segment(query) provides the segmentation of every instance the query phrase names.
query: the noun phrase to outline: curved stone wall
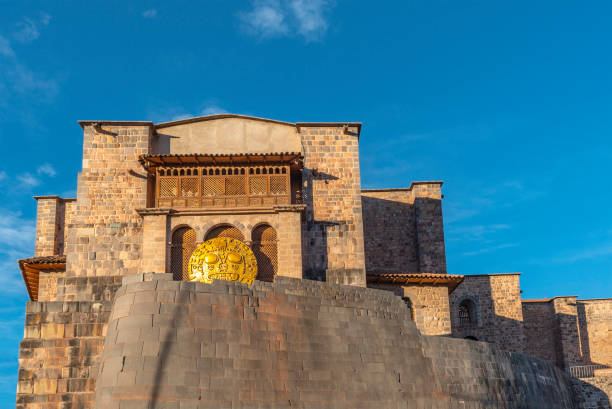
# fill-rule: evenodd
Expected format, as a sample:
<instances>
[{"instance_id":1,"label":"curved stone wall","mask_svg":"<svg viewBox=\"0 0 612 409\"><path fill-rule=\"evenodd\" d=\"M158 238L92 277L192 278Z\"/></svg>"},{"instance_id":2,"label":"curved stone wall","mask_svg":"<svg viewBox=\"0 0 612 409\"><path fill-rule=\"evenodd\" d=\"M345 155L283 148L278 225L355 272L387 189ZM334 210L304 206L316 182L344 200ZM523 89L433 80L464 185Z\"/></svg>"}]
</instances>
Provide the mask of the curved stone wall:
<instances>
[{"instance_id":1,"label":"curved stone wall","mask_svg":"<svg viewBox=\"0 0 612 409\"><path fill-rule=\"evenodd\" d=\"M273 283L255 282L252 286L218 281L211 285L171 281L170 275L150 274L125 278L127 282L116 294L96 384L96 408L124 409L129 407L178 408L488 408L573 408L571 391L564 373L544 362L519 355L496 351L487 344L456 339L420 336L401 299L385 291L280 277Z\"/></svg>"}]
</instances>

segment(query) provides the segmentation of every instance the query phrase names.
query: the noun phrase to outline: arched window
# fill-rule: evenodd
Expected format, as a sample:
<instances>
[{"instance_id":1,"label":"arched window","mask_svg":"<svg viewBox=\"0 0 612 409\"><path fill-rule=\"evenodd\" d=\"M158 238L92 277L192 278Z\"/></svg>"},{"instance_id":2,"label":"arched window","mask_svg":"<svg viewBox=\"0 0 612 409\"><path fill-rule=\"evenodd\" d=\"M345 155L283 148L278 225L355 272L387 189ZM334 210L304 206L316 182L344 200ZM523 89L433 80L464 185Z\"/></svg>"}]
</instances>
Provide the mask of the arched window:
<instances>
[{"instance_id":1,"label":"arched window","mask_svg":"<svg viewBox=\"0 0 612 409\"><path fill-rule=\"evenodd\" d=\"M459 323L460 326L473 326L477 325L477 312L476 305L473 300L468 299L464 299L459 305L458 313Z\"/></svg>"},{"instance_id":2,"label":"arched window","mask_svg":"<svg viewBox=\"0 0 612 409\"><path fill-rule=\"evenodd\" d=\"M236 239L244 242L244 237L241 231L235 227L231 225L222 225L214 228L209 231L206 235L205 240L208 240L213 238L222 237L227 237Z\"/></svg>"},{"instance_id":3,"label":"arched window","mask_svg":"<svg viewBox=\"0 0 612 409\"><path fill-rule=\"evenodd\" d=\"M415 320L414 315L414 308L412 302L409 297L402 297L402 298L406 305L409 311L409 314L412 321L414 321Z\"/></svg>"},{"instance_id":4,"label":"arched window","mask_svg":"<svg viewBox=\"0 0 612 409\"><path fill-rule=\"evenodd\" d=\"M277 235L275 229L268 225L259 225L252 231L252 249L257 261L258 270L257 279L263 281L267 281L272 282L278 269L277 252Z\"/></svg>"},{"instance_id":5,"label":"arched window","mask_svg":"<svg viewBox=\"0 0 612 409\"><path fill-rule=\"evenodd\" d=\"M172 235L171 256L171 271L175 280L188 280L188 267L189 259L196 247L196 233L191 227L181 227L176 229Z\"/></svg>"}]
</instances>

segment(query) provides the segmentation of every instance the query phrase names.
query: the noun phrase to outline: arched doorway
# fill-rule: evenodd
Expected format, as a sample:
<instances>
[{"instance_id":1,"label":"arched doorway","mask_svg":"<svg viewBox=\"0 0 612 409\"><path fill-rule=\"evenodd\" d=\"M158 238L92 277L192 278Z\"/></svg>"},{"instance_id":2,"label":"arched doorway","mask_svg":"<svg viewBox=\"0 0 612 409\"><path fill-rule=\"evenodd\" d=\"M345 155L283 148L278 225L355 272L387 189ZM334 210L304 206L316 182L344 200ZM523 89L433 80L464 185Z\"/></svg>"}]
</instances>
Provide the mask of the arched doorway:
<instances>
[{"instance_id":1,"label":"arched doorway","mask_svg":"<svg viewBox=\"0 0 612 409\"><path fill-rule=\"evenodd\" d=\"M181 227L176 229L172 235L171 256L171 270L174 280L188 280L188 267L189 259L196 247L196 231L189 227Z\"/></svg>"},{"instance_id":2,"label":"arched doorway","mask_svg":"<svg viewBox=\"0 0 612 409\"><path fill-rule=\"evenodd\" d=\"M205 241L213 238L222 237L233 238L244 242L244 237L241 231L235 227L231 225L221 225L212 229L206 234Z\"/></svg>"},{"instance_id":3,"label":"arched doorway","mask_svg":"<svg viewBox=\"0 0 612 409\"><path fill-rule=\"evenodd\" d=\"M478 323L477 318L477 307L474 301L470 299L463 299L459 305L458 311L459 325L462 326L477 326Z\"/></svg>"},{"instance_id":4,"label":"arched doorway","mask_svg":"<svg viewBox=\"0 0 612 409\"><path fill-rule=\"evenodd\" d=\"M257 260L258 272L256 279L263 281L272 282L278 270L277 251L277 235L275 229L269 225L265 224L256 227L252 233L252 250Z\"/></svg>"}]
</instances>

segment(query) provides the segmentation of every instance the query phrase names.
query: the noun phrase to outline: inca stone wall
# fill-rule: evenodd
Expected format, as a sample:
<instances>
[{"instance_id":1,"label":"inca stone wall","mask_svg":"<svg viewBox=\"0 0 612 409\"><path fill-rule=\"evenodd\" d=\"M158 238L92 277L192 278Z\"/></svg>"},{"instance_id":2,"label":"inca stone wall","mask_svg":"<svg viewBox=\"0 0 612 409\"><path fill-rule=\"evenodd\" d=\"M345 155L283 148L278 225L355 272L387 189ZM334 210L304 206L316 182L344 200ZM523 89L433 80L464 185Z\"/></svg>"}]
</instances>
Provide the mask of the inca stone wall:
<instances>
[{"instance_id":1,"label":"inca stone wall","mask_svg":"<svg viewBox=\"0 0 612 409\"><path fill-rule=\"evenodd\" d=\"M358 136L359 129L353 126L345 128L341 126L302 126L298 124L303 146L304 158L303 187L304 202L307 206L302 227L302 241L303 271L306 278L325 280L329 282L365 286L365 263L364 254Z\"/></svg>"},{"instance_id":2,"label":"inca stone wall","mask_svg":"<svg viewBox=\"0 0 612 409\"><path fill-rule=\"evenodd\" d=\"M606 365L612 367L612 299L596 299L592 300L577 300L577 310L582 348L583 362L588 363Z\"/></svg>"},{"instance_id":3,"label":"inca stone wall","mask_svg":"<svg viewBox=\"0 0 612 409\"><path fill-rule=\"evenodd\" d=\"M90 123L83 123L84 130L83 157L83 168L78 178L77 201L75 205L71 222L68 226L67 261L67 275L85 276L134 274L140 272L142 236L142 220L134 209L146 207L147 188L147 178L138 161L139 155L148 153L150 149L151 128L147 125L111 125L105 124L97 127Z\"/></svg>"},{"instance_id":4,"label":"inca stone wall","mask_svg":"<svg viewBox=\"0 0 612 409\"><path fill-rule=\"evenodd\" d=\"M362 190L362 198L366 268L367 272L403 272L446 273L446 265L441 200L441 182L416 182L407 189L372 189Z\"/></svg>"},{"instance_id":5,"label":"inca stone wall","mask_svg":"<svg viewBox=\"0 0 612 409\"><path fill-rule=\"evenodd\" d=\"M481 341L489 342L504 350L521 353L525 352L525 339L523 323L522 307L520 297L519 274L466 275L463 281L450 295L450 307L453 332L453 336L463 338L469 336L474 337ZM461 323L458 315L460 303L465 299L471 299L476 305L476 324L466 325Z\"/></svg>"},{"instance_id":6,"label":"inca stone wall","mask_svg":"<svg viewBox=\"0 0 612 409\"><path fill-rule=\"evenodd\" d=\"M95 408L146 407L147 402L157 402L153 407L242 408L345 408L573 408L571 389L564 373L545 362L498 351L486 344L462 340L420 336L402 300L389 292L279 277L274 283L255 282L251 287L239 283L215 281L212 285L171 281L169 275L127 276L126 283L116 294L96 383Z\"/></svg>"},{"instance_id":7,"label":"inca stone wall","mask_svg":"<svg viewBox=\"0 0 612 409\"><path fill-rule=\"evenodd\" d=\"M612 409L612 404L610 399L612 398L612 372L610 374L578 379L574 378L571 379L573 389L575 396L575 400L577 404L577 409Z\"/></svg>"}]
</instances>

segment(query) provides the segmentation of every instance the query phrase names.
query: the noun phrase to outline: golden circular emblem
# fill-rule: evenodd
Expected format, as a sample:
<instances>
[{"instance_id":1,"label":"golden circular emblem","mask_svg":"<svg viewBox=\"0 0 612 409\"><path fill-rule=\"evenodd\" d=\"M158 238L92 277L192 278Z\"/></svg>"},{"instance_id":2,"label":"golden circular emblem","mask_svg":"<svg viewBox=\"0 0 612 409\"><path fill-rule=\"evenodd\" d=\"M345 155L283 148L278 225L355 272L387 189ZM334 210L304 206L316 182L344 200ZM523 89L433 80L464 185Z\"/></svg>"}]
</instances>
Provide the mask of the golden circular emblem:
<instances>
[{"instance_id":1,"label":"golden circular emblem","mask_svg":"<svg viewBox=\"0 0 612 409\"><path fill-rule=\"evenodd\" d=\"M223 237L208 240L198 246L191 255L189 262L189 280L207 283L212 283L213 279L229 281L237 281L251 285L257 274L257 261L251 249L244 243L236 239Z\"/></svg>"}]
</instances>

